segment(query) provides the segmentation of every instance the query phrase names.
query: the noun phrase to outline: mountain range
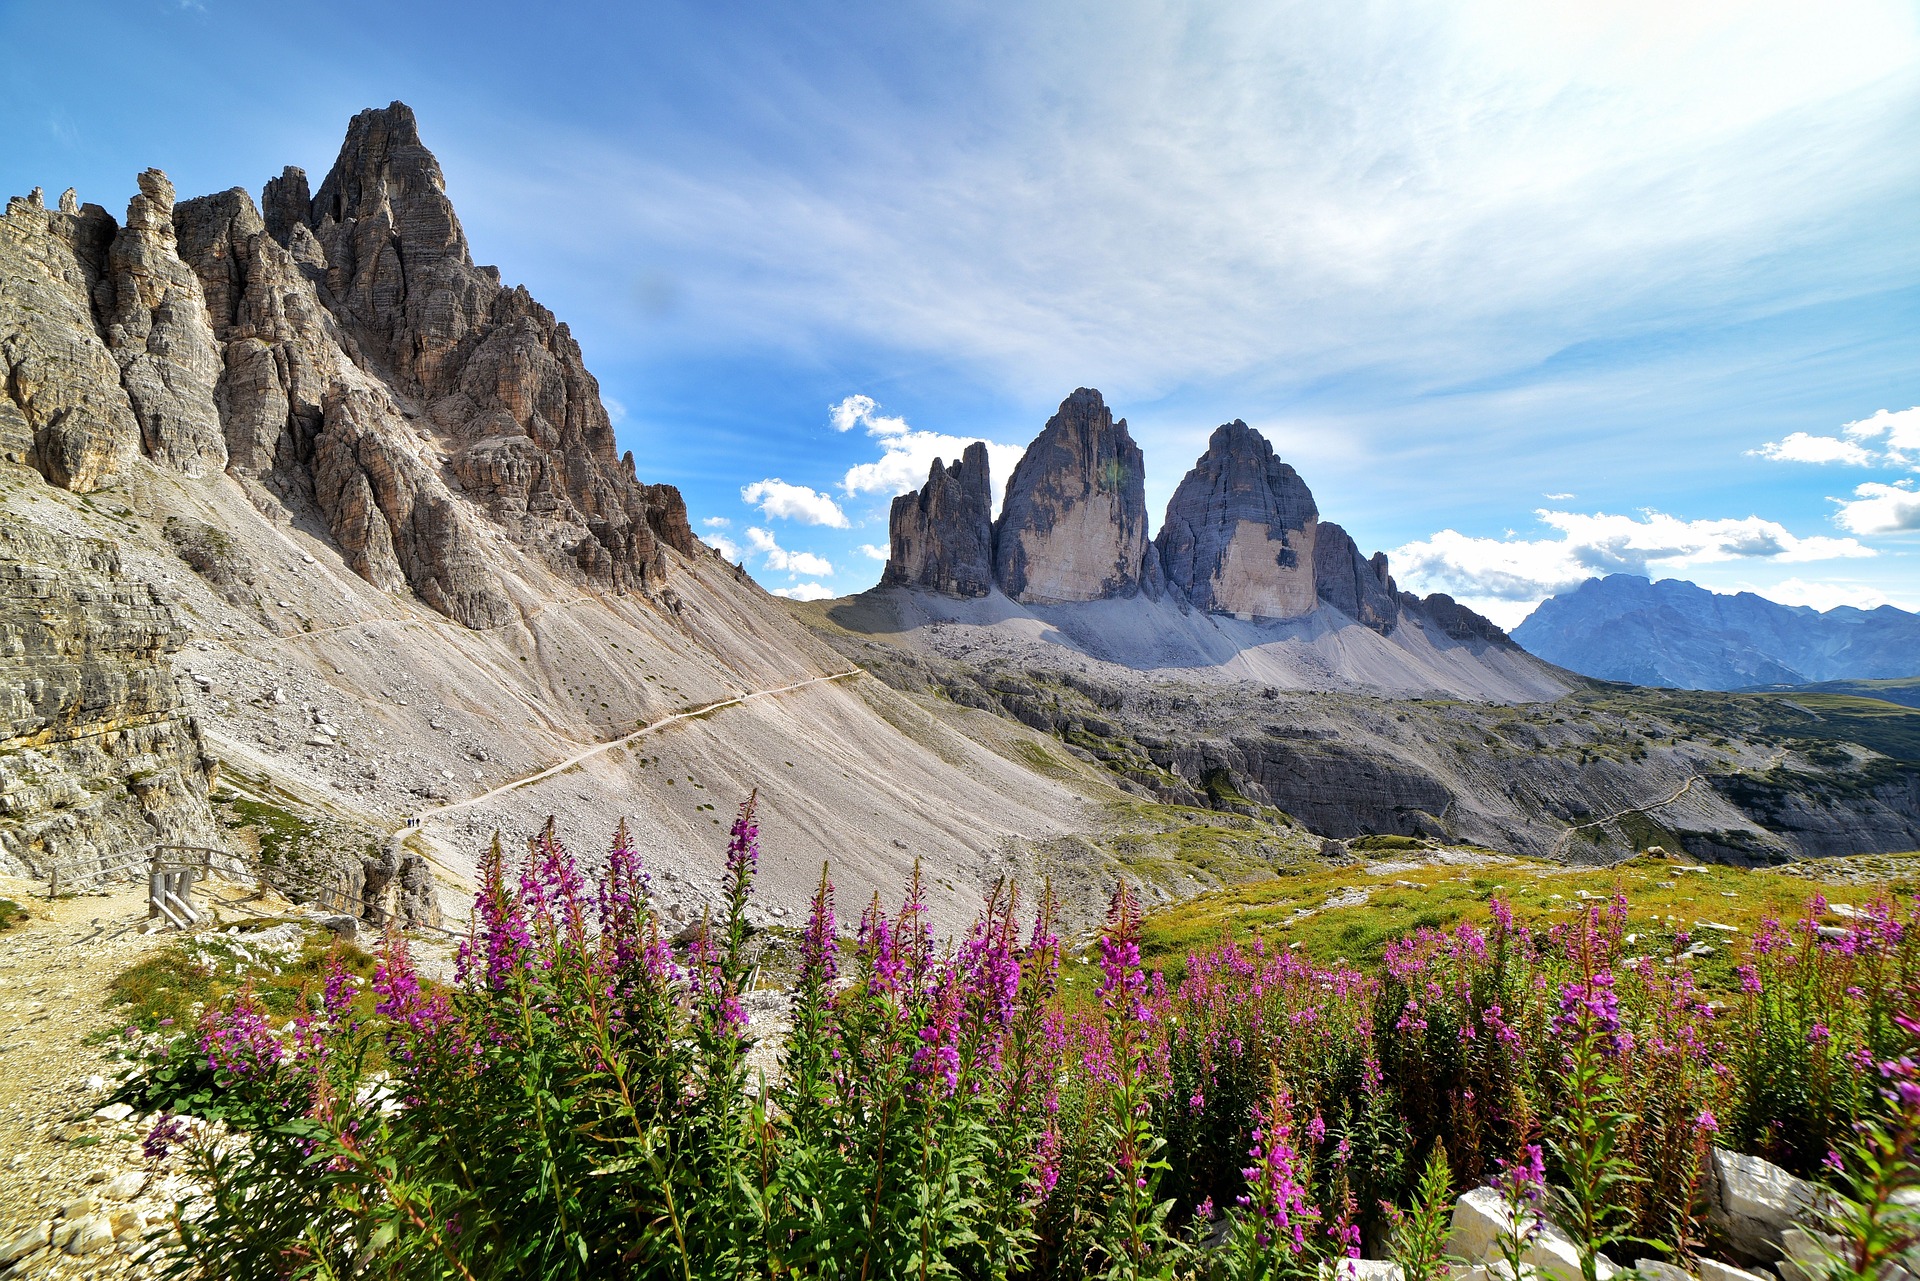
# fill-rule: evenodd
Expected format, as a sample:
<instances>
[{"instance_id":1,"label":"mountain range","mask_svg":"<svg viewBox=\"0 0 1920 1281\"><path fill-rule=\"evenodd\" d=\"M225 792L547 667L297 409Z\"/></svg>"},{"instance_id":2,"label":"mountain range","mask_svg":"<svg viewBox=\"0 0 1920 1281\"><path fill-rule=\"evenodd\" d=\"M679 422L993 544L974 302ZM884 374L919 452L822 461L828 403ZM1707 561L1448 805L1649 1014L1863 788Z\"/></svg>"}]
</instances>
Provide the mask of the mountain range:
<instances>
[{"instance_id":1,"label":"mountain range","mask_svg":"<svg viewBox=\"0 0 1920 1281\"><path fill-rule=\"evenodd\" d=\"M1616 574L1589 580L1572 591L1546 599L1513 633L1513 639L1532 653L1562 667L1598 679L1672 688L1722 690L1843 680L1881 680L1920 676L1920 615L1885 605L1870 611L1844 605L1821 612L1808 607L1784 605L1747 591L1725 596L1684 581Z\"/></svg>"},{"instance_id":2,"label":"mountain range","mask_svg":"<svg viewBox=\"0 0 1920 1281\"><path fill-rule=\"evenodd\" d=\"M1416 597L1321 512L1303 479L1242 421L1216 429L1150 538L1140 448L1094 389L1069 394L1012 473L996 520L984 446L971 447L893 503L883 584L855 599L780 601L694 536L682 496L624 453L569 328L495 268L477 263L411 109L399 103L358 114L318 187L289 167L261 186L181 200L161 171L142 172L122 220L68 192L9 199L0 232L0 874L107 872L157 840L222 847L301 897L334 887L368 914L430 919L441 890L463 899L493 836L519 842L547 822L591 854L624 822L668 917L692 923L717 897L727 818L751 792L761 808L763 925L799 910L827 861L845 902L893 892L920 864L935 924L957 929L1002 877L1051 878L1072 920L1094 920L1121 874L1161 899L1320 855L1326 842L1386 833L1576 859L1610 858L1650 843L1747 862L1920 846L1920 769L1904 760L1910 725L1807 719L1766 702L1679 705L1592 687L1445 596Z\"/></svg>"}]
</instances>

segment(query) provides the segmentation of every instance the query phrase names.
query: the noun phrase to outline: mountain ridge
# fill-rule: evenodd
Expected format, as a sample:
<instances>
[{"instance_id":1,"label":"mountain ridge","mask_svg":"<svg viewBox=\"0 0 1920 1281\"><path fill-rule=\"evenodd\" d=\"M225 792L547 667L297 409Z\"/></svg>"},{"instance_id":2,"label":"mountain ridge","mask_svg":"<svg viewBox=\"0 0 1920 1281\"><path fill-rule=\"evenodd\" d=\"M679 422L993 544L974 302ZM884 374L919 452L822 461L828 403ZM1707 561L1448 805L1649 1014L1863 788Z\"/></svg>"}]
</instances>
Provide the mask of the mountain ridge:
<instances>
[{"instance_id":1,"label":"mountain ridge","mask_svg":"<svg viewBox=\"0 0 1920 1281\"><path fill-rule=\"evenodd\" d=\"M1617 574L1586 581L1573 591L1548 598L1512 632L1514 640L1545 660L1590 677L1661 687L1728 690L1756 686L1797 685L1836 680L1890 679L1920 675L1920 616L1886 605L1870 611L1843 605L1824 611L1782 604L1748 591L1724 596L1683 580Z\"/></svg>"}]
</instances>

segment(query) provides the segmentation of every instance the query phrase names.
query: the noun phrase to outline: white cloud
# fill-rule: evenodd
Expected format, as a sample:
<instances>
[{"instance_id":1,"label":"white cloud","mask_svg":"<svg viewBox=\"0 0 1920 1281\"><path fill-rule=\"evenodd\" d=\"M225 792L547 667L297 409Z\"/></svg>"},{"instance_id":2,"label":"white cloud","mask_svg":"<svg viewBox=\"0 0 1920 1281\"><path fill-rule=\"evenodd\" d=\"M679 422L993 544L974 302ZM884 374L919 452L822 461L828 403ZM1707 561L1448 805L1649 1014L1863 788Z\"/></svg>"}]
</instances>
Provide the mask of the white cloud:
<instances>
[{"instance_id":1,"label":"white cloud","mask_svg":"<svg viewBox=\"0 0 1920 1281\"><path fill-rule=\"evenodd\" d=\"M723 529L731 526L731 520L723 516L711 516L703 519L701 523L708 528Z\"/></svg>"},{"instance_id":2,"label":"white cloud","mask_svg":"<svg viewBox=\"0 0 1920 1281\"><path fill-rule=\"evenodd\" d=\"M1840 462L1860 466L1878 465L1920 468L1920 406L1897 412L1882 409L1865 419L1848 422L1840 429L1848 439L1795 432L1778 442L1770 442L1749 453L1777 461L1816 463ZM1881 445L1884 436L1884 453L1873 447Z\"/></svg>"},{"instance_id":3,"label":"white cloud","mask_svg":"<svg viewBox=\"0 0 1920 1281\"><path fill-rule=\"evenodd\" d=\"M1558 537L1535 539L1469 537L1451 529L1403 546L1390 554L1395 574L1418 591L1443 591L1469 601L1533 602L1592 578L1614 573L1650 574L1654 569L1679 570L1693 566L1744 559L1794 563L1873 556L1876 552L1851 538L1798 537L1779 524L1756 517L1686 521L1651 510L1638 516L1541 511L1537 514L1542 523L1558 531Z\"/></svg>"},{"instance_id":4,"label":"white cloud","mask_svg":"<svg viewBox=\"0 0 1920 1281\"><path fill-rule=\"evenodd\" d=\"M861 544L858 549L861 553L874 560L884 562L890 558L890 552L887 547L873 544Z\"/></svg>"},{"instance_id":5,"label":"white cloud","mask_svg":"<svg viewBox=\"0 0 1920 1281\"><path fill-rule=\"evenodd\" d=\"M1857 440L1876 440L1885 436L1886 460L1890 465L1920 467L1920 405L1903 411L1891 412L1883 409L1868 418L1844 424L1843 431Z\"/></svg>"},{"instance_id":6,"label":"white cloud","mask_svg":"<svg viewBox=\"0 0 1920 1281\"><path fill-rule=\"evenodd\" d=\"M1857 443L1835 437L1813 435L1806 432L1794 432L1778 442L1769 442L1747 453L1774 461L1823 464L1837 462L1858 466L1872 465L1875 455Z\"/></svg>"},{"instance_id":7,"label":"white cloud","mask_svg":"<svg viewBox=\"0 0 1920 1281\"><path fill-rule=\"evenodd\" d=\"M1569 501L1577 496L1572 493L1544 493L1542 496L1550 501Z\"/></svg>"},{"instance_id":8,"label":"white cloud","mask_svg":"<svg viewBox=\"0 0 1920 1281\"><path fill-rule=\"evenodd\" d=\"M750 505L757 505L768 518L792 519L803 523L844 529L849 527L848 519L831 497L804 486L790 484L778 478L769 478L746 485L741 490L742 501Z\"/></svg>"},{"instance_id":9,"label":"white cloud","mask_svg":"<svg viewBox=\"0 0 1920 1281\"><path fill-rule=\"evenodd\" d=\"M1870 610L1894 602L1884 593L1875 588L1856 583L1827 581L1809 582L1796 577L1762 588L1753 588L1757 593L1780 603L1797 606L1808 606L1823 612L1836 607L1847 606Z\"/></svg>"},{"instance_id":10,"label":"white cloud","mask_svg":"<svg viewBox=\"0 0 1920 1281\"><path fill-rule=\"evenodd\" d=\"M834 573L832 565L824 559L810 552L796 552L781 548L771 533L758 527L748 527L746 533L752 554L763 556L763 562L767 568L801 575L826 576Z\"/></svg>"},{"instance_id":11,"label":"white cloud","mask_svg":"<svg viewBox=\"0 0 1920 1281\"><path fill-rule=\"evenodd\" d=\"M863 425L868 435L878 441L883 451L879 460L850 467L841 481L842 489L850 495L874 493L891 496L918 490L926 481L935 459L952 463L977 439L911 429L903 418L879 415L877 403L865 395L851 395L829 409L830 420L836 431L846 432L856 425ZM1026 448L986 441L990 479L996 513L1009 476Z\"/></svg>"},{"instance_id":12,"label":"white cloud","mask_svg":"<svg viewBox=\"0 0 1920 1281\"><path fill-rule=\"evenodd\" d=\"M611 423L617 425L623 422L627 417L627 410L623 403L602 393L601 400Z\"/></svg>"},{"instance_id":13,"label":"white cloud","mask_svg":"<svg viewBox=\"0 0 1920 1281\"><path fill-rule=\"evenodd\" d=\"M1916 492L1911 481L1902 481L1894 484L1866 483L1859 485L1852 500L1833 500L1841 503L1835 519L1839 525L1857 534L1868 535L1902 533L1920 531L1920 492Z\"/></svg>"},{"instance_id":14,"label":"white cloud","mask_svg":"<svg viewBox=\"0 0 1920 1281\"><path fill-rule=\"evenodd\" d=\"M844 433L856 426L863 426L870 436L881 437L906 434L909 430L908 425L902 417L878 415L878 403L864 394L853 394L829 408L830 421L835 430Z\"/></svg>"},{"instance_id":15,"label":"white cloud","mask_svg":"<svg viewBox=\"0 0 1920 1281\"><path fill-rule=\"evenodd\" d=\"M705 536L704 541L718 551L730 562L738 563L743 560L742 550L734 541L724 535L713 534Z\"/></svg>"},{"instance_id":16,"label":"white cloud","mask_svg":"<svg viewBox=\"0 0 1920 1281\"><path fill-rule=\"evenodd\" d=\"M833 590L817 582L803 582L792 586L772 589L773 595L799 601L810 601L833 598L836 594Z\"/></svg>"}]
</instances>

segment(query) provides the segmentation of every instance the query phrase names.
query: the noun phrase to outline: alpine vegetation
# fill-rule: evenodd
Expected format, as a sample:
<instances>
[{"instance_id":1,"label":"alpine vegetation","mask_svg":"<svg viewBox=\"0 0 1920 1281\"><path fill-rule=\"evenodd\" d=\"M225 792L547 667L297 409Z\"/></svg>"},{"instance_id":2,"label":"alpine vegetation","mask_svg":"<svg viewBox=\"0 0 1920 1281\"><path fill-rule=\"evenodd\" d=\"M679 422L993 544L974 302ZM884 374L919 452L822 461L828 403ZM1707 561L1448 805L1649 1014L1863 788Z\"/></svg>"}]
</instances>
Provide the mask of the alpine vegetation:
<instances>
[{"instance_id":1,"label":"alpine vegetation","mask_svg":"<svg viewBox=\"0 0 1920 1281\"><path fill-rule=\"evenodd\" d=\"M1912 1206L1920 1115L1920 918L1880 903L1842 928L1772 923L1754 938L1733 992L1702 991L1685 956L1634 956L1623 896L1541 928L1492 898L1484 923L1415 932L1390 948L1379 974L1313 964L1289 949L1225 941L1190 958L1177 984L1142 968L1140 903L1122 884L1081 982L1066 982L1051 893L1030 904L1004 884L962 938L942 944L929 926L917 871L896 911L871 901L846 935L823 867L787 999L790 1024L772 1077L748 1071L749 904L759 835L750 798L731 830L722 911L681 948L667 940L624 825L592 878L548 828L515 868L493 847L453 984L423 980L398 933L388 935L366 993L337 961L289 1026L276 1030L248 991L217 1009L145 1081L149 1105L217 1112L232 1128L193 1127L186 1158L207 1194L175 1212L180 1273L224 1277L1084 1278L1346 1277L1363 1257L1395 1259L1406 1281L1431 1281L1460 1266L1467 1201L1494 1206L1498 1228L1475 1261L1495 1274L1595 1281L1636 1257L1685 1265L1723 1248L1711 1207L1715 1163L1746 1152L1826 1184L1806 1276L1877 1278L1920 1237Z\"/></svg>"}]
</instances>

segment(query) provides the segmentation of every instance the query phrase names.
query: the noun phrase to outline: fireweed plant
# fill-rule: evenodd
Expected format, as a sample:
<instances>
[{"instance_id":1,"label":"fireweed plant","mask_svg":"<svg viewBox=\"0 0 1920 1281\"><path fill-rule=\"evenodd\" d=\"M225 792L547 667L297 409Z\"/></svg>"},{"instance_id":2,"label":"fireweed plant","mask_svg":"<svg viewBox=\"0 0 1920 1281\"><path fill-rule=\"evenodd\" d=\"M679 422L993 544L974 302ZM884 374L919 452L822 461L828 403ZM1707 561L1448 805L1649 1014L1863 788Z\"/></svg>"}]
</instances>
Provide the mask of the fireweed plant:
<instances>
[{"instance_id":1,"label":"fireweed plant","mask_svg":"<svg viewBox=\"0 0 1920 1281\"><path fill-rule=\"evenodd\" d=\"M512 866L495 842L451 984L423 981L398 934L386 938L366 999L337 960L293 1023L277 1028L249 991L213 1010L145 1084L152 1109L226 1117L230 1131L155 1132L154 1149L177 1148L208 1194L178 1213L177 1274L242 1278L993 1278L1333 1276L1365 1247L1402 1256L1424 1279L1442 1275L1444 1208L1460 1190L1492 1182L1520 1223L1542 1210L1572 1234L1590 1278L1602 1249L1626 1239L1689 1256L1701 1234L1703 1169L1713 1142L1771 1156L1834 1187L1835 1274L1865 1277L1911 1242L1920 1019L1915 913L1880 903L1835 926L1769 923L1750 943L1737 995L1713 1002L1695 988L1683 938L1667 955L1634 950L1623 899L1537 929L1494 898L1486 923L1415 932L1389 949L1379 975L1316 965L1283 947L1225 941L1190 958L1176 986L1141 968L1139 900L1121 885L1098 945L1098 998L1084 1010L1062 1000L1056 902L997 886L972 928L949 945L935 942L917 867L896 911L873 898L846 933L825 867L800 942L777 1072L750 1072L748 923L760 835L751 797L731 827L721 909L679 947L665 937L624 825L591 878L549 827ZM1531 1244L1530 1227L1501 1246L1515 1263Z\"/></svg>"}]
</instances>

